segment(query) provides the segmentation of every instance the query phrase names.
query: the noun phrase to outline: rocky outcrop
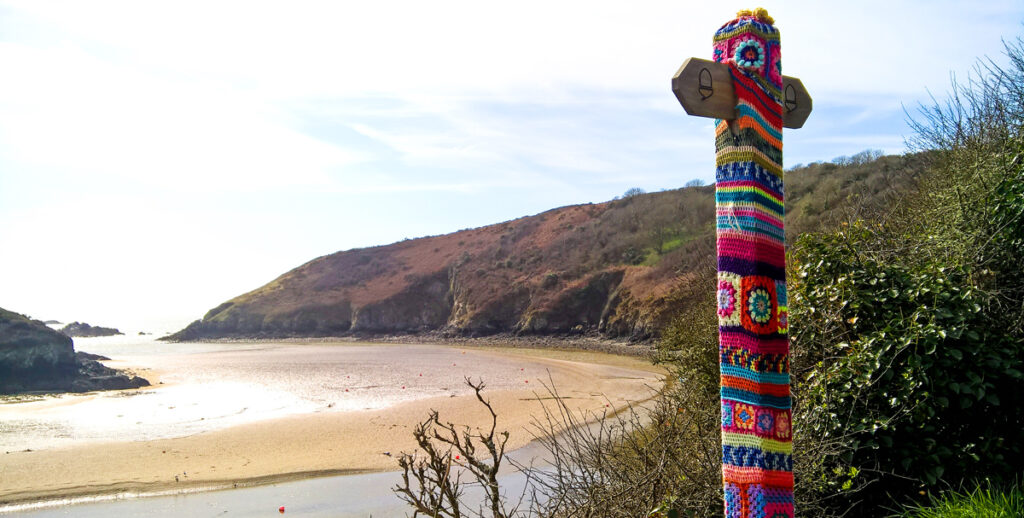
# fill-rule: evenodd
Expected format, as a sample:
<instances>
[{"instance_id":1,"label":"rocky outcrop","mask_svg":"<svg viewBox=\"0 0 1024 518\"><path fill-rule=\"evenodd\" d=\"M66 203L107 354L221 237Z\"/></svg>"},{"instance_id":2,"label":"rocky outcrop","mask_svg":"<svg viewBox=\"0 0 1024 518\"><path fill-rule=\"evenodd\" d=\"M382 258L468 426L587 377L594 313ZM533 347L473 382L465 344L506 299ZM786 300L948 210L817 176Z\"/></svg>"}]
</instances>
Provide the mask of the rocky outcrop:
<instances>
[{"instance_id":1,"label":"rocky outcrop","mask_svg":"<svg viewBox=\"0 0 1024 518\"><path fill-rule=\"evenodd\" d=\"M0 309L0 392L9 393L24 390L44 390L74 377L77 371L72 339L51 329L41 322L31 320L23 315Z\"/></svg>"},{"instance_id":2,"label":"rocky outcrop","mask_svg":"<svg viewBox=\"0 0 1024 518\"><path fill-rule=\"evenodd\" d=\"M97 361L98 356L74 352L72 338L49 328L46 324L0 308L0 394L34 391L63 392L69 391L78 392L133 388L150 385L148 381L105 366Z\"/></svg>"},{"instance_id":3,"label":"rocky outcrop","mask_svg":"<svg viewBox=\"0 0 1024 518\"><path fill-rule=\"evenodd\" d=\"M96 360L110 360L101 356L78 352L76 356L76 362L78 366L77 375L72 381L68 390L72 392L89 392L103 390L114 390L133 389L151 385L148 380L106 366Z\"/></svg>"},{"instance_id":4,"label":"rocky outcrop","mask_svg":"<svg viewBox=\"0 0 1024 518\"><path fill-rule=\"evenodd\" d=\"M543 308L528 315L522 325L526 330L545 329L557 332L571 332L574 328L583 329L591 329L597 327L603 319L607 318L610 308L615 302L612 297L621 284L624 276L624 269L598 272L568 286L559 292L555 298Z\"/></svg>"},{"instance_id":5,"label":"rocky outcrop","mask_svg":"<svg viewBox=\"0 0 1024 518\"><path fill-rule=\"evenodd\" d=\"M105 336L124 335L118 329L96 326L92 326L87 323L73 322L60 329L60 332L70 337L98 337Z\"/></svg>"}]
</instances>

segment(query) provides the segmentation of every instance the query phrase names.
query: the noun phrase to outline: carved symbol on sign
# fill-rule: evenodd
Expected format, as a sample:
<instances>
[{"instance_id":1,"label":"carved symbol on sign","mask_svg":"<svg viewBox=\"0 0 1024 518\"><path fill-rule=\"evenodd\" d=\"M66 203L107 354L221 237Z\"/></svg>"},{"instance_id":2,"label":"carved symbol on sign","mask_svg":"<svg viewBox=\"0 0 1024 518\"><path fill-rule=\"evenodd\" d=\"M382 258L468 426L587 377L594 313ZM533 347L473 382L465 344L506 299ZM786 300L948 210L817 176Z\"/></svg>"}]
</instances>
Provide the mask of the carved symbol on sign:
<instances>
[{"instance_id":1,"label":"carved symbol on sign","mask_svg":"<svg viewBox=\"0 0 1024 518\"><path fill-rule=\"evenodd\" d=\"M701 95L701 100L703 101L711 97L714 93L713 86L713 81L710 73L707 68L702 68L699 75L699 83L698 90Z\"/></svg>"},{"instance_id":2,"label":"carved symbol on sign","mask_svg":"<svg viewBox=\"0 0 1024 518\"><path fill-rule=\"evenodd\" d=\"M795 89L791 84L787 84L785 90L785 99L786 113L789 113L793 111L797 108L798 104L796 100L796 94Z\"/></svg>"}]
</instances>

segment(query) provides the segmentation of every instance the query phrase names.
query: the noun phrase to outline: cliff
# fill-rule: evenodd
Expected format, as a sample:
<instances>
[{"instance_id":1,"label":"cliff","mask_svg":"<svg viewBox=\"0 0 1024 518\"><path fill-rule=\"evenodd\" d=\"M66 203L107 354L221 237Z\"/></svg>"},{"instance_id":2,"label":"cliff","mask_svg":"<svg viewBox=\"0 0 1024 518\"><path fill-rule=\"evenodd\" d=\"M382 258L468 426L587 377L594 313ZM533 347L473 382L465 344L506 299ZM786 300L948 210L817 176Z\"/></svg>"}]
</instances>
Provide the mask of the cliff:
<instances>
[{"instance_id":1,"label":"cliff","mask_svg":"<svg viewBox=\"0 0 1024 518\"><path fill-rule=\"evenodd\" d=\"M74 352L72 338L53 330L42 322L30 319L22 315L0 308L0 394L28 391L68 391L81 392L97 390L136 388L149 385L148 381L109 368L96 361L94 356Z\"/></svg>"},{"instance_id":2,"label":"cliff","mask_svg":"<svg viewBox=\"0 0 1024 518\"><path fill-rule=\"evenodd\" d=\"M714 186L693 186L654 194L631 189L625 197L608 202L564 207L498 224L369 248L348 250L317 258L284 274L268 284L216 306L200 319L165 339L177 341L219 338L260 338L361 335L437 332L453 335L593 333L640 340L654 336L687 302L680 294L698 268L714 268ZM884 204L886 195L911 183L923 166L919 155L829 164L817 163L788 172L787 225L801 233L840 218L844 210Z\"/></svg>"}]
</instances>

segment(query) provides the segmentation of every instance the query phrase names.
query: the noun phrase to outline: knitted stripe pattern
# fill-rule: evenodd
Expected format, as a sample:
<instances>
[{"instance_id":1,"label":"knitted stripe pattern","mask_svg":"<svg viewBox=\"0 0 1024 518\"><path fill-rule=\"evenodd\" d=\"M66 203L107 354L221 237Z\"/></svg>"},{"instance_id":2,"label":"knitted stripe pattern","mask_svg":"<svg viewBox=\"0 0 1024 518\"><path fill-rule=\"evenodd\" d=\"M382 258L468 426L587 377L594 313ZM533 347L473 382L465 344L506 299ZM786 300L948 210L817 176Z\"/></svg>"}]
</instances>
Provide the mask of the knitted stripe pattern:
<instances>
[{"instance_id":1,"label":"knitted stripe pattern","mask_svg":"<svg viewBox=\"0 0 1024 518\"><path fill-rule=\"evenodd\" d=\"M741 11L738 17L721 27L714 36L714 61L729 64L738 103L734 121L716 121L716 193L718 270L717 287L720 345L723 475L726 518L791 518L794 512L792 461L791 416L785 272L783 170L782 165L782 84L779 33L763 9L755 12Z\"/></svg>"}]
</instances>

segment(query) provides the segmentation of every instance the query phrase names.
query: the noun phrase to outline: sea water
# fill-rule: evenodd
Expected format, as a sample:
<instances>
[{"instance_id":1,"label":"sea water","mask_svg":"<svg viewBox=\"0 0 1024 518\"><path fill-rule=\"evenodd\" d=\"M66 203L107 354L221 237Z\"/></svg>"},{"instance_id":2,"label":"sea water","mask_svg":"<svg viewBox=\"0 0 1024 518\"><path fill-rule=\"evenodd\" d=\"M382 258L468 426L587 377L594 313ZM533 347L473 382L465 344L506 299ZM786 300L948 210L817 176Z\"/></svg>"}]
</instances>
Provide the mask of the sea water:
<instances>
[{"instance_id":1,"label":"sea water","mask_svg":"<svg viewBox=\"0 0 1024 518\"><path fill-rule=\"evenodd\" d=\"M104 441L135 441L186 436L239 424L296 414L384 408L407 400L472 393L463 379L467 373L484 379L490 389L522 388L525 379L546 376L542 367L534 363L443 346L340 343L205 343L167 344L148 337L119 337L75 339L76 350L112 357L111 366L156 370L162 384L136 391L113 391L79 394L17 396L0 399L0 451L18 451Z\"/></svg>"}]
</instances>

